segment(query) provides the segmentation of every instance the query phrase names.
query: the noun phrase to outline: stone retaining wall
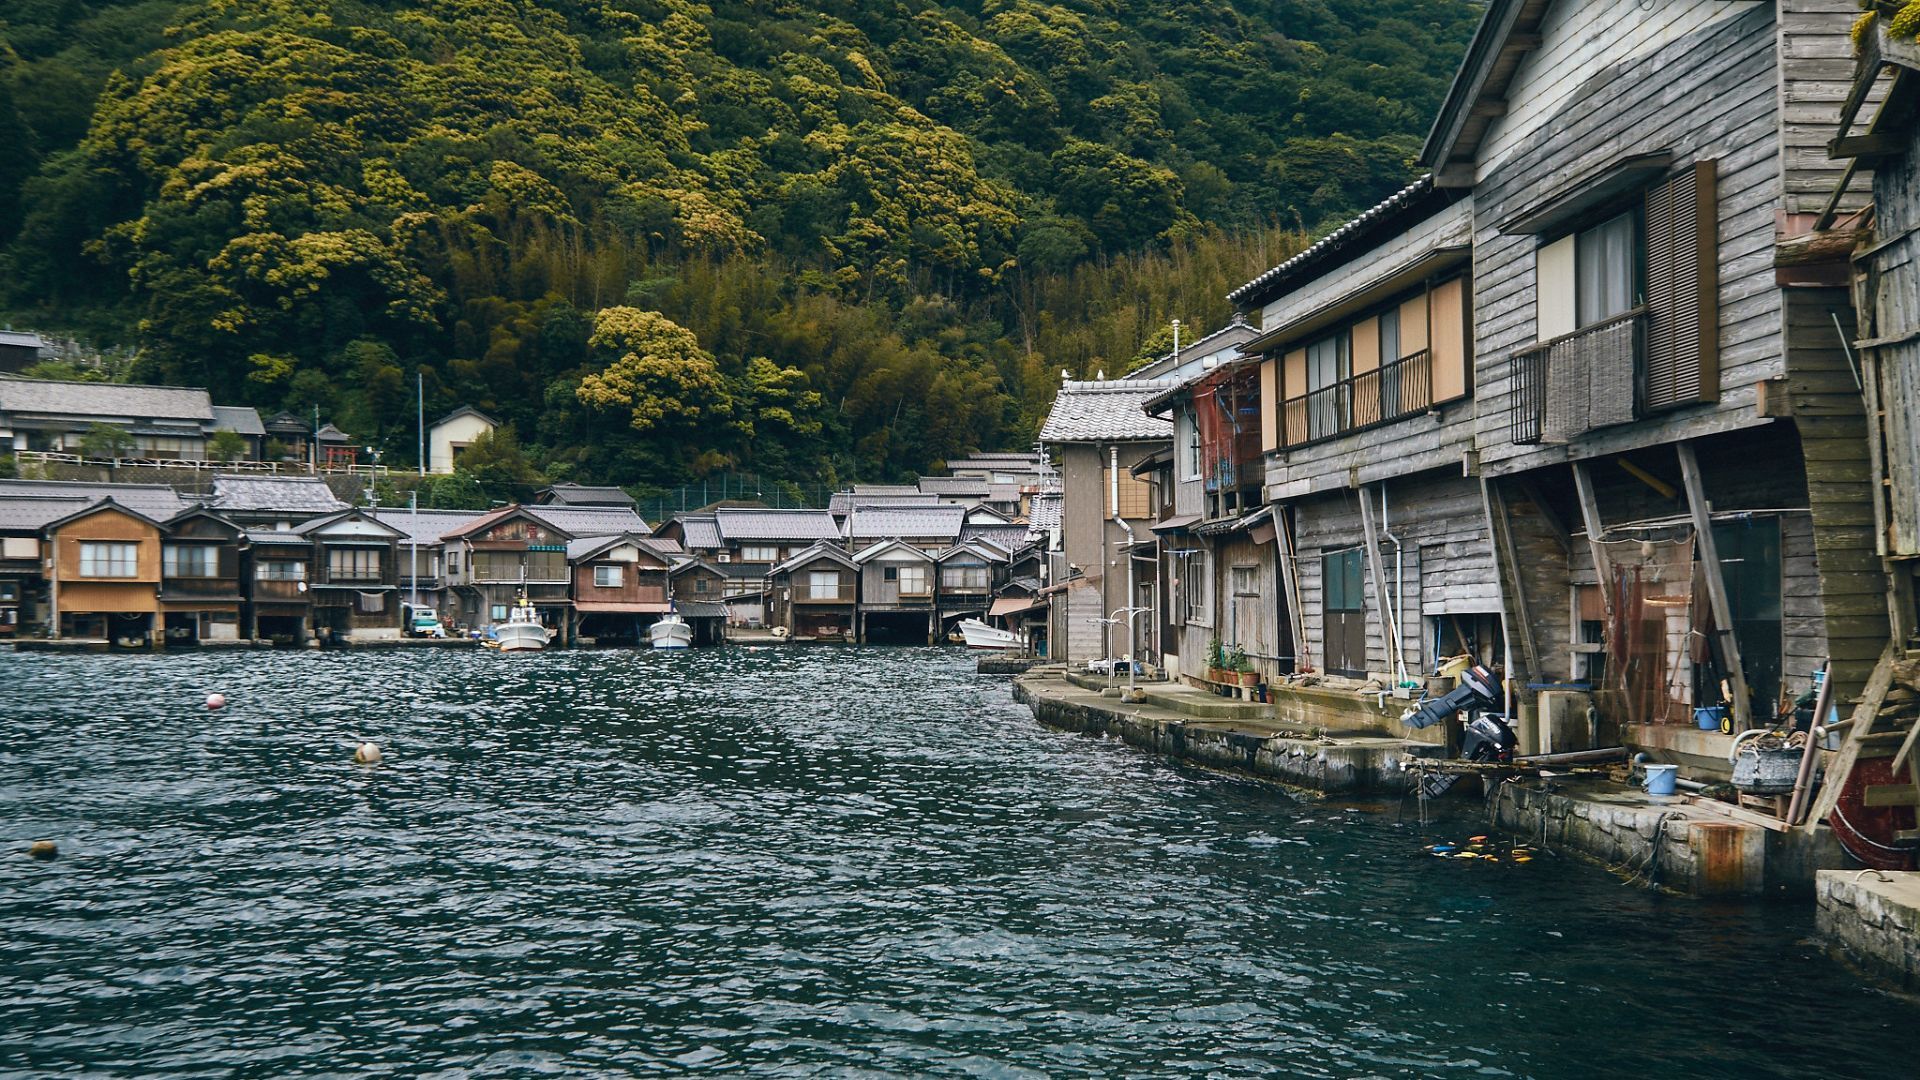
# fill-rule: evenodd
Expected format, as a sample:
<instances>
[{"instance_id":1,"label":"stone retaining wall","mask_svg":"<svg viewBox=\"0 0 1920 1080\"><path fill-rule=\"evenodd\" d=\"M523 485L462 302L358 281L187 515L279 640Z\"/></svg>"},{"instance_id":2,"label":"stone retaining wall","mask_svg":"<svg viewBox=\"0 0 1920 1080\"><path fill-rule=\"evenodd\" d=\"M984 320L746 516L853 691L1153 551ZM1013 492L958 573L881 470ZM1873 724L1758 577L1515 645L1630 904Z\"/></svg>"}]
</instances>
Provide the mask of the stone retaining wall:
<instances>
[{"instance_id":1,"label":"stone retaining wall","mask_svg":"<svg viewBox=\"0 0 1920 1080\"><path fill-rule=\"evenodd\" d=\"M1823 870L1818 874L1816 924L1822 936L1847 959L1907 991L1920 991L1920 873L1878 873L1873 871Z\"/></svg>"}]
</instances>

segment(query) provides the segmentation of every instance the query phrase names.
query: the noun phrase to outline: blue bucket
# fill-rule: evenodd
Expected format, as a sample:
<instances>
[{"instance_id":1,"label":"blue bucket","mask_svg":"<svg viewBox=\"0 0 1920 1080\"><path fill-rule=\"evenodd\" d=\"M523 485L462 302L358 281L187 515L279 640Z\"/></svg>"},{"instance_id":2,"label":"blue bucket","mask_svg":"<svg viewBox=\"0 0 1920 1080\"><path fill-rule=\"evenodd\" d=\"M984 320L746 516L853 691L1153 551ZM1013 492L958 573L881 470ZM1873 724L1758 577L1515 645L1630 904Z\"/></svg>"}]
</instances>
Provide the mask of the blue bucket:
<instances>
[{"instance_id":1,"label":"blue bucket","mask_svg":"<svg viewBox=\"0 0 1920 1080\"><path fill-rule=\"evenodd\" d=\"M1695 708L1693 712L1698 728L1705 731L1719 731L1723 721L1727 714L1727 710L1725 706Z\"/></svg>"},{"instance_id":2,"label":"blue bucket","mask_svg":"<svg viewBox=\"0 0 1920 1080\"><path fill-rule=\"evenodd\" d=\"M1648 795L1667 796L1675 794L1678 766L1667 764L1650 764L1645 766L1646 778L1645 786Z\"/></svg>"}]
</instances>

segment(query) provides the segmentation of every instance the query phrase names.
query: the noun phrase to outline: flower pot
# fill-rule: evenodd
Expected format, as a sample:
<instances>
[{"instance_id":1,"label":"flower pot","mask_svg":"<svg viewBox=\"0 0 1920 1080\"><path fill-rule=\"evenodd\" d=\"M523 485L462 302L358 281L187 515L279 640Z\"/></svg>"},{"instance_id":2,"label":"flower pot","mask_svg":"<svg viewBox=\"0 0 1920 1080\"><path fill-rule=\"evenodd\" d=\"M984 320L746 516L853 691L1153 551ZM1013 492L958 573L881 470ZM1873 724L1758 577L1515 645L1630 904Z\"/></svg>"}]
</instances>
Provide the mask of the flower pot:
<instances>
[{"instance_id":1,"label":"flower pot","mask_svg":"<svg viewBox=\"0 0 1920 1080\"><path fill-rule=\"evenodd\" d=\"M1243 687L1251 687L1257 684L1259 679L1258 672L1235 672L1238 684Z\"/></svg>"}]
</instances>

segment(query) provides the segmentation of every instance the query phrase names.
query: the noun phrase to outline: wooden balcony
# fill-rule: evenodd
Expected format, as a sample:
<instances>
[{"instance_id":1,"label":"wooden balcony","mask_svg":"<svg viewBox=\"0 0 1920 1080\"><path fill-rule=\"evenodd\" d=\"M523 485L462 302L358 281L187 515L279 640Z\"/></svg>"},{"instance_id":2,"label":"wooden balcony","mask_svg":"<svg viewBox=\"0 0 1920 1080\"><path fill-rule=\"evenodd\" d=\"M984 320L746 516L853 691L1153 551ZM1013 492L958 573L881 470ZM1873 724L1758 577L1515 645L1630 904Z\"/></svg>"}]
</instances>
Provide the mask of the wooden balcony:
<instances>
[{"instance_id":1,"label":"wooden balcony","mask_svg":"<svg viewBox=\"0 0 1920 1080\"><path fill-rule=\"evenodd\" d=\"M791 596L792 604L849 604L856 601L856 589L848 585L832 590L816 589L802 586L794 589Z\"/></svg>"},{"instance_id":2,"label":"wooden balcony","mask_svg":"<svg viewBox=\"0 0 1920 1080\"><path fill-rule=\"evenodd\" d=\"M1509 409L1510 441L1515 444L1562 443L1593 430L1630 422L1642 416L1639 393L1646 335L1647 311L1638 307L1613 318L1513 354L1513 387Z\"/></svg>"},{"instance_id":3,"label":"wooden balcony","mask_svg":"<svg viewBox=\"0 0 1920 1080\"><path fill-rule=\"evenodd\" d=\"M1430 351L1423 350L1371 370L1360 372L1327 386L1288 399L1283 403L1281 416L1283 444L1290 447L1314 443L1430 411L1433 407L1432 358Z\"/></svg>"}]
</instances>

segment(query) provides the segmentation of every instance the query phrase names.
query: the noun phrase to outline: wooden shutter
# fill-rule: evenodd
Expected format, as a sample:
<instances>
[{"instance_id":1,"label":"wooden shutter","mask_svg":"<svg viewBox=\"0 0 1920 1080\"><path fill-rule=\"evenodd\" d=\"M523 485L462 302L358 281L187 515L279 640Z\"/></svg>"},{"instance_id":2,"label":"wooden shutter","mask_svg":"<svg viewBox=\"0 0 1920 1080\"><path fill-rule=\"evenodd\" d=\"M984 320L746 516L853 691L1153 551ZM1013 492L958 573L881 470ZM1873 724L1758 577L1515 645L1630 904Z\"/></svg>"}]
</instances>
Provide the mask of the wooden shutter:
<instances>
[{"instance_id":1,"label":"wooden shutter","mask_svg":"<svg viewBox=\"0 0 1920 1080\"><path fill-rule=\"evenodd\" d=\"M1644 405L1649 412L1717 399L1719 384L1717 356L1717 227L1714 162L1706 160L1646 193L1645 200L1645 280L1648 315L1645 345Z\"/></svg>"}]
</instances>

